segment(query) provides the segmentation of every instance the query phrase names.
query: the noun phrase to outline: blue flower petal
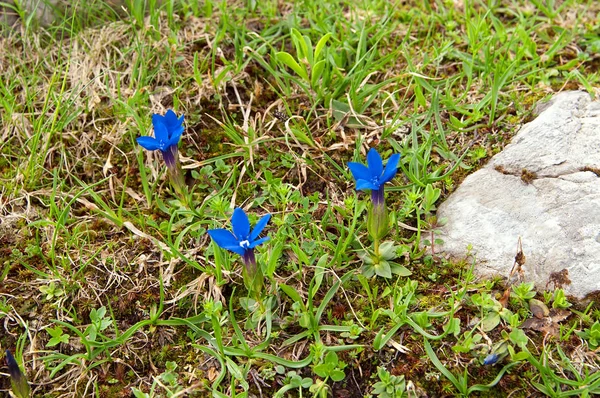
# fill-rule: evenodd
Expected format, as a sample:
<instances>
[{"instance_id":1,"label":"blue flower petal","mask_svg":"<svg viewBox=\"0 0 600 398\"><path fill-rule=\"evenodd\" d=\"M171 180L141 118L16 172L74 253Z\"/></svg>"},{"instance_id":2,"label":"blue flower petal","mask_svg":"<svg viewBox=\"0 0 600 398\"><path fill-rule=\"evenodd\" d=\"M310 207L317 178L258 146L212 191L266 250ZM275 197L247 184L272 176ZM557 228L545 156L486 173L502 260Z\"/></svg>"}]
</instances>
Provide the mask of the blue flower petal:
<instances>
[{"instance_id":1,"label":"blue flower petal","mask_svg":"<svg viewBox=\"0 0 600 398\"><path fill-rule=\"evenodd\" d=\"M219 247L229 250L238 254L243 255L245 250L240 246L239 242L231 232L227 230L223 229L215 229L211 230L206 231L209 235Z\"/></svg>"},{"instance_id":2,"label":"blue flower petal","mask_svg":"<svg viewBox=\"0 0 600 398\"><path fill-rule=\"evenodd\" d=\"M371 177L375 177L378 178L382 176L383 170L383 166L382 159L379 153L372 147L367 154L367 160L368 168L371 174Z\"/></svg>"},{"instance_id":3,"label":"blue flower petal","mask_svg":"<svg viewBox=\"0 0 600 398\"><path fill-rule=\"evenodd\" d=\"M235 208L233 214L231 221L233 232L236 238L240 241L246 240L249 238L250 230L250 224L247 216L245 212L240 208Z\"/></svg>"},{"instance_id":4,"label":"blue flower petal","mask_svg":"<svg viewBox=\"0 0 600 398\"><path fill-rule=\"evenodd\" d=\"M356 185L356 190L377 190L380 188L379 184L374 184L373 182L360 179L362 180L357 180Z\"/></svg>"},{"instance_id":5,"label":"blue flower petal","mask_svg":"<svg viewBox=\"0 0 600 398\"><path fill-rule=\"evenodd\" d=\"M499 359L499 356L496 354L494 353L489 355L484 359L483 364L486 365L492 365L496 363Z\"/></svg>"},{"instance_id":6,"label":"blue flower petal","mask_svg":"<svg viewBox=\"0 0 600 398\"><path fill-rule=\"evenodd\" d=\"M152 117L152 123L155 128L158 125L162 125L166 124L165 116L158 114L153 114Z\"/></svg>"},{"instance_id":7,"label":"blue flower petal","mask_svg":"<svg viewBox=\"0 0 600 398\"><path fill-rule=\"evenodd\" d=\"M170 125L174 125L178 124L178 119L174 111L170 109L168 109L164 117L165 121L165 124Z\"/></svg>"},{"instance_id":8,"label":"blue flower petal","mask_svg":"<svg viewBox=\"0 0 600 398\"><path fill-rule=\"evenodd\" d=\"M268 236L251 242L249 246L250 249L252 249L257 246L271 239Z\"/></svg>"},{"instance_id":9,"label":"blue flower petal","mask_svg":"<svg viewBox=\"0 0 600 398\"><path fill-rule=\"evenodd\" d=\"M236 246L231 245L233 246L222 247L225 249L235 253L243 257L246 251L247 250L238 245Z\"/></svg>"},{"instance_id":10,"label":"blue flower petal","mask_svg":"<svg viewBox=\"0 0 600 398\"><path fill-rule=\"evenodd\" d=\"M239 242L233 234L229 230L223 229L212 229L207 231L210 237L216 242L218 246L222 247L235 245L239 246Z\"/></svg>"},{"instance_id":11,"label":"blue flower petal","mask_svg":"<svg viewBox=\"0 0 600 398\"><path fill-rule=\"evenodd\" d=\"M349 162L348 167L352 173L353 176L356 181L361 180L371 180L372 178L371 173L368 168L364 165L360 163L353 162Z\"/></svg>"},{"instance_id":12,"label":"blue flower petal","mask_svg":"<svg viewBox=\"0 0 600 398\"><path fill-rule=\"evenodd\" d=\"M400 158L400 154L393 154L389 159L387 163L384 171L379 180L380 184L383 184L393 179L393 178L397 172L397 166L399 162Z\"/></svg>"},{"instance_id":13,"label":"blue flower petal","mask_svg":"<svg viewBox=\"0 0 600 398\"><path fill-rule=\"evenodd\" d=\"M173 134L171 134L171 137L168 142L168 146L177 146L183 132L183 127L179 129Z\"/></svg>"},{"instance_id":14,"label":"blue flower petal","mask_svg":"<svg viewBox=\"0 0 600 398\"><path fill-rule=\"evenodd\" d=\"M159 143L155 138L148 136L142 136L136 138L137 143L147 150L152 150L150 151L156 150L160 148Z\"/></svg>"},{"instance_id":15,"label":"blue flower petal","mask_svg":"<svg viewBox=\"0 0 600 398\"><path fill-rule=\"evenodd\" d=\"M169 134L165 125L163 124L155 124L154 127L154 134L155 138L159 143L161 146L160 150L166 150L167 145L169 140Z\"/></svg>"},{"instance_id":16,"label":"blue flower petal","mask_svg":"<svg viewBox=\"0 0 600 398\"><path fill-rule=\"evenodd\" d=\"M183 126L184 114L179 119L173 111L169 109L166 114L164 118L164 123L166 126L169 133L170 138L177 134L181 135L184 129Z\"/></svg>"},{"instance_id":17,"label":"blue flower petal","mask_svg":"<svg viewBox=\"0 0 600 398\"><path fill-rule=\"evenodd\" d=\"M272 214L267 214L261 218L257 223L253 229L250 235L250 241L254 241L260 234L267 224L270 219L271 215Z\"/></svg>"}]
</instances>

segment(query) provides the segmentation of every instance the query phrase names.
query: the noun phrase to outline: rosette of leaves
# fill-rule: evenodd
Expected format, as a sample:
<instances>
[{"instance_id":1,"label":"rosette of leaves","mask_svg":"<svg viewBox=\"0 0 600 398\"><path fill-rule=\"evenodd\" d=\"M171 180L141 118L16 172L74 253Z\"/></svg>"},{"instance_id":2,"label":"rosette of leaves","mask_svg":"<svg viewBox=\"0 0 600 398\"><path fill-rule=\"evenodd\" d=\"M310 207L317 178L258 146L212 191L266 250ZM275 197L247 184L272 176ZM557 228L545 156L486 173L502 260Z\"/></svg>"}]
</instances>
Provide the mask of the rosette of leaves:
<instances>
[{"instance_id":1,"label":"rosette of leaves","mask_svg":"<svg viewBox=\"0 0 600 398\"><path fill-rule=\"evenodd\" d=\"M406 383L403 375L398 376L392 375L383 367L379 367L377 373L380 381L376 382L373 386L371 394L379 397L380 398L399 398L407 396L406 391Z\"/></svg>"},{"instance_id":2,"label":"rosette of leaves","mask_svg":"<svg viewBox=\"0 0 600 398\"><path fill-rule=\"evenodd\" d=\"M362 274L369 279L375 275L387 278L391 278L393 274L400 276L410 276L412 273L405 267L396 262L392 261L398 257L398 252L404 252L406 248L401 245L396 245L391 241L384 241L379 248L379 255L365 251L358 254L364 264L361 270Z\"/></svg>"}]
</instances>

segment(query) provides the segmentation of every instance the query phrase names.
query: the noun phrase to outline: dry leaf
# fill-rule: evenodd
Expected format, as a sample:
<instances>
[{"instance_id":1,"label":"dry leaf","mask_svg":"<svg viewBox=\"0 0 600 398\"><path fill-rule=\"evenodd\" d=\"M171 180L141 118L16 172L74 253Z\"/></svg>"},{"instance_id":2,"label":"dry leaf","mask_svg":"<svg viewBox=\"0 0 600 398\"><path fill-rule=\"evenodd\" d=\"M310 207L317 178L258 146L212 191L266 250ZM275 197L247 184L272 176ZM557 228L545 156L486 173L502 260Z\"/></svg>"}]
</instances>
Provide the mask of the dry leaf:
<instances>
[{"instance_id":1,"label":"dry leaf","mask_svg":"<svg viewBox=\"0 0 600 398\"><path fill-rule=\"evenodd\" d=\"M559 309L550 309L547 316L530 318L524 321L521 326L522 329L532 329L555 337L559 336L560 327L559 323L569 317L571 313L570 311ZM543 311L543 309L539 309L536 311ZM531 299L530 304L531 309L531 305Z\"/></svg>"},{"instance_id":2,"label":"dry leaf","mask_svg":"<svg viewBox=\"0 0 600 398\"><path fill-rule=\"evenodd\" d=\"M509 299L510 297L510 288L507 288L504 292L502 297L498 300L504 308L507 308Z\"/></svg>"},{"instance_id":3,"label":"dry leaf","mask_svg":"<svg viewBox=\"0 0 600 398\"><path fill-rule=\"evenodd\" d=\"M219 371L214 367L210 367L212 368L209 368L207 373L207 377L210 382L213 382L218 377L219 373Z\"/></svg>"}]
</instances>

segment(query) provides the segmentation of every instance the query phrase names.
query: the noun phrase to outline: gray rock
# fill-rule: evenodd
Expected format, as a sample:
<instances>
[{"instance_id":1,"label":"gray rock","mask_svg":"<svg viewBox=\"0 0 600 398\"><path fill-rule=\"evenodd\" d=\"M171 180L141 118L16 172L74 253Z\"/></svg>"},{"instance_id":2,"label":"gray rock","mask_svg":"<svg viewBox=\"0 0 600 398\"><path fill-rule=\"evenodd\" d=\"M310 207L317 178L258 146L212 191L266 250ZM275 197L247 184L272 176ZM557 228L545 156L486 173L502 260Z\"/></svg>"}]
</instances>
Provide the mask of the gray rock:
<instances>
[{"instance_id":1,"label":"gray rock","mask_svg":"<svg viewBox=\"0 0 600 398\"><path fill-rule=\"evenodd\" d=\"M0 3L0 23L5 25L12 26L16 25L20 16L28 16L33 14L35 19L43 26L48 26L54 21L56 11L63 7L64 0L23 0L16 2L13 0L5 0Z\"/></svg>"},{"instance_id":2,"label":"gray rock","mask_svg":"<svg viewBox=\"0 0 600 398\"><path fill-rule=\"evenodd\" d=\"M0 29L7 27L12 28L18 27L21 18L26 19L32 18L38 24L43 27L48 27L58 21L59 23L63 18L61 15L67 16L66 20L69 21L70 17L75 13L75 15L81 17L90 11L85 2L76 2L68 0L0 0ZM95 5L100 11L109 12L110 8L117 12L121 12L125 4L125 0L105 0L104 4L100 3L101 6ZM161 5L161 0L157 0L157 6Z\"/></svg>"},{"instance_id":3,"label":"gray rock","mask_svg":"<svg viewBox=\"0 0 600 398\"><path fill-rule=\"evenodd\" d=\"M508 277L514 264L520 237L526 261L522 268L524 281L534 281L538 288L553 289L558 286L564 287L566 293L580 298L600 288L600 102L593 102L586 92L566 92L556 95L536 119L523 127L510 144L484 167L466 178L454 193L439 207L438 218L447 217L448 223L440 230L444 244L440 247L445 253L455 257L465 257L467 246L472 245L472 253L476 258L476 273L487 276L497 274Z\"/></svg>"}]
</instances>

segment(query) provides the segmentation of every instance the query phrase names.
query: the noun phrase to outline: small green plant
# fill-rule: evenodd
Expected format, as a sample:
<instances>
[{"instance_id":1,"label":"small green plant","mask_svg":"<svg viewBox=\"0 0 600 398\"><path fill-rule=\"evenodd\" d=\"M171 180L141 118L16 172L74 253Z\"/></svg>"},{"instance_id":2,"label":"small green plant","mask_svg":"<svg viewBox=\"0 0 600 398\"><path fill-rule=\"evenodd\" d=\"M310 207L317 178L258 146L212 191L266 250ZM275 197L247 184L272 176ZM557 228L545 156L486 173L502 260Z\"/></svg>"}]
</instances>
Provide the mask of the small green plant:
<instances>
[{"instance_id":1,"label":"small green plant","mask_svg":"<svg viewBox=\"0 0 600 398\"><path fill-rule=\"evenodd\" d=\"M468 155L471 161L475 163L482 159L486 158L488 156L486 147L481 147L479 146L469 150Z\"/></svg>"},{"instance_id":2,"label":"small green plant","mask_svg":"<svg viewBox=\"0 0 600 398\"><path fill-rule=\"evenodd\" d=\"M295 389L300 390L300 396L302 396L301 389L309 389L313 384L313 380L308 377L303 377L299 375L294 371L289 371L286 375L283 386L274 394L274 398L283 398L285 393L290 390Z\"/></svg>"},{"instance_id":3,"label":"small green plant","mask_svg":"<svg viewBox=\"0 0 600 398\"><path fill-rule=\"evenodd\" d=\"M587 397L600 394L600 372L595 371L591 371L586 367L578 369L576 367L558 345L555 350L559 357L559 372L555 372L554 367L549 365L549 358L553 357L553 349L547 347L543 347L538 358L527 351L522 352L521 354L527 354L522 356L521 360L526 359L537 369L538 373L530 382L535 388L546 396L560 398L570 396L574 396ZM573 379L564 378L565 371L572 375Z\"/></svg>"},{"instance_id":4,"label":"small green plant","mask_svg":"<svg viewBox=\"0 0 600 398\"><path fill-rule=\"evenodd\" d=\"M107 328L112 324L112 320L106 316L106 307L103 306L98 309L92 309L90 312L90 317L91 323L86 329L84 333L87 339L91 342L96 341L98 334Z\"/></svg>"},{"instance_id":5,"label":"small green plant","mask_svg":"<svg viewBox=\"0 0 600 398\"><path fill-rule=\"evenodd\" d=\"M292 309L289 320L291 322L297 320L299 325L306 330L297 335L293 338L287 340L284 344L294 342L311 335L316 343L321 340L320 335L321 331L329 330L341 332L351 332L352 326L343 326L321 325L320 321L327 305L333 298L343 282L349 280L352 275L352 272L347 273L338 281L334 283L324 296L319 306L315 308L314 299L323 281L324 273L322 268L317 268L317 271L312 279L308 288L308 297L305 304L298 292L289 286L284 284L279 284L279 288L289 297L293 300Z\"/></svg>"},{"instance_id":6,"label":"small green plant","mask_svg":"<svg viewBox=\"0 0 600 398\"><path fill-rule=\"evenodd\" d=\"M51 281L48 286L40 286L39 289L42 293L46 295L45 300L49 301L53 299L54 298L58 298L65 294L64 289L53 281Z\"/></svg>"},{"instance_id":7,"label":"small green plant","mask_svg":"<svg viewBox=\"0 0 600 398\"><path fill-rule=\"evenodd\" d=\"M379 253L377 254L366 251L359 252L359 256L364 263L361 272L365 277L370 278L376 275L386 278L392 278L392 274L403 277L412 275L411 271L397 262L391 261L398 257L398 251L407 251L408 249L403 245L396 245L391 241L384 241L379 246Z\"/></svg>"},{"instance_id":8,"label":"small green plant","mask_svg":"<svg viewBox=\"0 0 600 398\"><path fill-rule=\"evenodd\" d=\"M428 340L425 338L424 343L425 350L427 355L434 365L455 387L461 396L469 396L474 392L481 392L488 391L494 387L501 379L505 372L517 364L517 362L511 363L503 367L494 380L486 385L476 384L469 387L468 382L468 372L466 367L463 374L455 375L440 361Z\"/></svg>"},{"instance_id":9,"label":"small green plant","mask_svg":"<svg viewBox=\"0 0 600 398\"><path fill-rule=\"evenodd\" d=\"M309 95L311 88L317 95L317 99L328 104L327 98L331 96L331 91L328 89L332 79L335 65L330 63L326 58L325 52L323 51L327 42L331 36L330 32L321 37L314 48L309 37L301 34L298 30L291 28L291 36L296 52L297 58L285 51L278 52L274 55L280 63L288 67L296 73L301 79L300 81L294 79L305 92Z\"/></svg>"},{"instance_id":10,"label":"small green plant","mask_svg":"<svg viewBox=\"0 0 600 398\"><path fill-rule=\"evenodd\" d=\"M534 282L529 282L527 283L523 282L517 285L512 285L512 289L511 296L519 299L522 301L526 301L535 297L536 293L534 290Z\"/></svg>"},{"instance_id":11,"label":"small green plant","mask_svg":"<svg viewBox=\"0 0 600 398\"><path fill-rule=\"evenodd\" d=\"M65 334L61 326L58 325L52 328L47 328L46 330L51 337L51 338L46 345L46 347L52 347L57 345L61 343L68 343L70 335Z\"/></svg>"},{"instance_id":12,"label":"small green plant","mask_svg":"<svg viewBox=\"0 0 600 398\"><path fill-rule=\"evenodd\" d=\"M383 367L379 367L377 371L377 375L379 379L372 387L371 394L383 398L401 398L407 396L406 391L406 383L403 375L398 376L392 375Z\"/></svg>"},{"instance_id":13,"label":"small green plant","mask_svg":"<svg viewBox=\"0 0 600 398\"><path fill-rule=\"evenodd\" d=\"M346 366L345 362L339 361L337 354L333 351L329 351L325 357L322 363L314 366L313 369L314 373L320 377L325 379L325 383L329 378L335 382L341 381L345 378L345 374L343 370Z\"/></svg>"},{"instance_id":14,"label":"small green plant","mask_svg":"<svg viewBox=\"0 0 600 398\"><path fill-rule=\"evenodd\" d=\"M471 296L471 300L474 305L480 308L481 318L481 326L484 332L487 332L492 330L498 326L502 318L506 318L513 314L509 310L503 307L501 303L496 300L489 294L484 292L485 293L477 293Z\"/></svg>"},{"instance_id":15,"label":"small green plant","mask_svg":"<svg viewBox=\"0 0 600 398\"><path fill-rule=\"evenodd\" d=\"M176 363L172 361L167 361L165 365L165 371L160 375L160 379L170 387L164 389L167 390L167 396L170 397L178 392L183 389L179 384L178 379L178 375L175 371L177 367Z\"/></svg>"},{"instance_id":16,"label":"small green plant","mask_svg":"<svg viewBox=\"0 0 600 398\"><path fill-rule=\"evenodd\" d=\"M361 327L357 325L351 320L343 323L350 328L349 330L341 333L340 336L346 338L346 339L355 340L359 338L361 333L365 330Z\"/></svg>"},{"instance_id":17,"label":"small green plant","mask_svg":"<svg viewBox=\"0 0 600 398\"><path fill-rule=\"evenodd\" d=\"M132 387L132 391L134 395L135 398L150 398L152 397L150 393L146 393L135 387Z\"/></svg>"},{"instance_id":18,"label":"small green plant","mask_svg":"<svg viewBox=\"0 0 600 398\"><path fill-rule=\"evenodd\" d=\"M473 329L464 333L462 337L452 348L453 351L461 353L468 353L478 347L481 342L483 338L482 334L478 333L473 334Z\"/></svg>"},{"instance_id":19,"label":"small green plant","mask_svg":"<svg viewBox=\"0 0 600 398\"><path fill-rule=\"evenodd\" d=\"M572 304L568 302L565 295L564 290L559 288L555 290L553 300L552 307L555 308L565 309L570 307Z\"/></svg>"},{"instance_id":20,"label":"small green plant","mask_svg":"<svg viewBox=\"0 0 600 398\"><path fill-rule=\"evenodd\" d=\"M161 387L164 391L165 397L173 397L180 396L183 387L179 384L178 375L175 371L177 368L177 363L168 360L165 364L165 371L155 378L148 393L144 392L136 387L131 387L135 398L152 398L156 396L155 391L157 387Z\"/></svg>"},{"instance_id":21,"label":"small green plant","mask_svg":"<svg viewBox=\"0 0 600 398\"><path fill-rule=\"evenodd\" d=\"M594 324L582 331L577 331L576 334L588 342L590 348L595 349L600 345L600 322L596 321Z\"/></svg>"}]
</instances>

